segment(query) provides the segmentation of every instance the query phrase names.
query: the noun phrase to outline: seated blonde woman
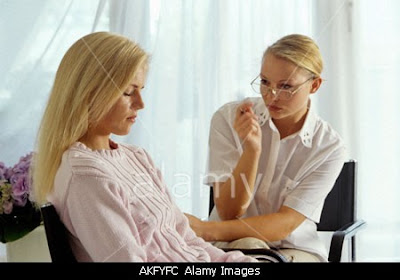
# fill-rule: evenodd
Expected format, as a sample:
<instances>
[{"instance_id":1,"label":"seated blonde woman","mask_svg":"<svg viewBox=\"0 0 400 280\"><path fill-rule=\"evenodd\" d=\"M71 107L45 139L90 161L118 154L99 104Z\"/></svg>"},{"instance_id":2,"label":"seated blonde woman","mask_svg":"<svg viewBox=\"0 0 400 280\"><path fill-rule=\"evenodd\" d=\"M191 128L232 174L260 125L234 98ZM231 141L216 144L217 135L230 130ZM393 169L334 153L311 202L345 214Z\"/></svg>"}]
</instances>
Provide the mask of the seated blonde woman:
<instances>
[{"instance_id":1,"label":"seated blonde woman","mask_svg":"<svg viewBox=\"0 0 400 280\"><path fill-rule=\"evenodd\" d=\"M81 262L253 262L257 260L244 255L238 251L226 253L199 238L190 227L187 219L172 200L161 174L146 151L139 147L115 142L111 140L111 135L127 135L138 118L138 114L144 107L142 95L148 69L148 56L137 44L122 36L104 32L98 32L86 36L80 39L67 51L58 69L50 97L42 121L38 137L37 153L35 157L33 174L34 192L36 200L41 203L50 202L54 205L62 221L69 232L69 238L75 258Z\"/></svg>"}]
</instances>

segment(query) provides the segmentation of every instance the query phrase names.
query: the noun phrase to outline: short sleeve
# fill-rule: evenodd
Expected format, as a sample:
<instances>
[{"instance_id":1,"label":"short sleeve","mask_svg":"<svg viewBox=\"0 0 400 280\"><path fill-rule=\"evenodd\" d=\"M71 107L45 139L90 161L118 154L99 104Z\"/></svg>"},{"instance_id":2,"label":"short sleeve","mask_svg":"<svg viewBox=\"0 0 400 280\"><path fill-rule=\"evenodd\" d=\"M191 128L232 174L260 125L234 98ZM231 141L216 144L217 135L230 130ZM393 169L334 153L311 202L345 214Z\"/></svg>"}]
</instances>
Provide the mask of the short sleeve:
<instances>
[{"instance_id":1,"label":"short sleeve","mask_svg":"<svg viewBox=\"0 0 400 280\"><path fill-rule=\"evenodd\" d=\"M242 153L242 147L239 138L233 128L233 121L232 114L234 114L236 107L233 103L228 107L224 107L216 112L213 116L211 122L209 136L208 160L206 170L206 176L204 180L204 184L211 185L216 182L225 182L231 175Z\"/></svg>"},{"instance_id":2,"label":"short sleeve","mask_svg":"<svg viewBox=\"0 0 400 280\"><path fill-rule=\"evenodd\" d=\"M302 180L288 195L284 201L284 205L297 211L317 223L319 222L323 206L325 199L331 190L342 168L345 161L345 149L343 146L339 146L309 175Z\"/></svg>"}]
</instances>

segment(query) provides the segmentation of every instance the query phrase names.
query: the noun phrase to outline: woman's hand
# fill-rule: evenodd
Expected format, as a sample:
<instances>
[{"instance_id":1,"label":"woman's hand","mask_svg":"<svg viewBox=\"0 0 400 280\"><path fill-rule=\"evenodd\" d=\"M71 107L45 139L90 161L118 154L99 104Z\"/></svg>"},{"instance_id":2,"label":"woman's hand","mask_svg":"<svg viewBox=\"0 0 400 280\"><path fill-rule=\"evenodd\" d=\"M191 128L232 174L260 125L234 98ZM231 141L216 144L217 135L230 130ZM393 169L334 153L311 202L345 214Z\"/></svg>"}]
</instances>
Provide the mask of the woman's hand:
<instances>
[{"instance_id":1,"label":"woman's hand","mask_svg":"<svg viewBox=\"0 0 400 280\"><path fill-rule=\"evenodd\" d=\"M192 215L185 213L183 214L188 218L190 226L197 236L207 240L206 237L207 237L205 233L206 233L204 227L207 222L204 222L202 221L198 218Z\"/></svg>"},{"instance_id":2,"label":"woman's hand","mask_svg":"<svg viewBox=\"0 0 400 280\"><path fill-rule=\"evenodd\" d=\"M258 116L254 112L252 108L253 104L254 103L248 102L241 104L237 107L236 116L234 123L234 128L242 142L243 148L245 150L251 150L255 152L261 152L261 128L258 122Z\"/></svg>"}]
</instances>

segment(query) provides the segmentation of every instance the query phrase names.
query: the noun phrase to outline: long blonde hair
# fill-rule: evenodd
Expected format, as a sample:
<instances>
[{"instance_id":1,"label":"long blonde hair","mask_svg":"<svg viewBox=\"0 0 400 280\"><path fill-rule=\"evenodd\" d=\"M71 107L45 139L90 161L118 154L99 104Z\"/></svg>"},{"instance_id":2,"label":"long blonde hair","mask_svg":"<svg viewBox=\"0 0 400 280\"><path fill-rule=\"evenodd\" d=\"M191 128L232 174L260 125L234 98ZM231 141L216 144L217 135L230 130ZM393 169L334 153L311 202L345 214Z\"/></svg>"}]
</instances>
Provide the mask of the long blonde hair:
<instances>
[{"instance_id":1,"label":"long blonde hair","mask_svg":"<svg viewBox=\"0 0 400 280\"><path fill-rule=\"evenodd\" d=\"M34 157L32 170L33 184L33 197L38 206L46 202L48 194L52 192L55 176L61 162L62 154L85 134L90 126L94 126L107 114L128 85L140 67L147 66L148 62L148 55L137 44L122 36L107 32L96 32L83 37L73 44L65 54L58 68L53 86L38 133L37 142L37 150Z\"/></svg>"},{"instance_id":2,"label":"long blonde hair","mask_svg":"<svg viewBox=\"0 0 400 280\"><path fill-rule=\"evenodd\" d=\"M263 56L263 61L267 54L272 54L277 57L288 60L298 66L311 72L315 77L319 77L323 70L323 60L318 45L309 37L304 35L298 34L292 34L284 37L280 39L272 45L268 47Z\"/></svg>"}]
</instances>

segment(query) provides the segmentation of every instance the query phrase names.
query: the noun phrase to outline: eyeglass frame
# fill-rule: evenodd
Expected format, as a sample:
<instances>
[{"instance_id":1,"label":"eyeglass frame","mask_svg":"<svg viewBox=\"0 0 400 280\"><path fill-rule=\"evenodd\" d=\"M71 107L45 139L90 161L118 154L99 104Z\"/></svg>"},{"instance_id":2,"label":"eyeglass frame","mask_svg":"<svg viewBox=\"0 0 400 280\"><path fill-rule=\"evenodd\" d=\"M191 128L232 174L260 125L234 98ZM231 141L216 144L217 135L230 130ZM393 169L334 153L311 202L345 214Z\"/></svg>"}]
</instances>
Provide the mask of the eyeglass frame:
<instances>
[{"instance_id":1,"label":"eyeglass frame","mask_svg":"<svg viewBox=\"0 0 400 280\"><path fill-rule=\"evenodd\" d=\"M256 81L259 77L261 79L261 75L258 75L250 84L252 88L257 94L261 94L262 96L266 96L271 94L275 97L273 98L278 98L282 95L279 94L284 91L284 92L288 92L290 95L290 97L282 100L290 100L296 92L297 94L298 90L300 90L302 86L304 86L307 82L311 80L315 80L316 78L314 75L302 83L296 86L295 86L291 88L295 88L294 90L284 89L275 89L270 86L263 85L260 83L258 87L259 87L259 91L256 91L254 87ZM266 87L266 94L262 93L261 87Z\"/></svg>"}]
</instances>

